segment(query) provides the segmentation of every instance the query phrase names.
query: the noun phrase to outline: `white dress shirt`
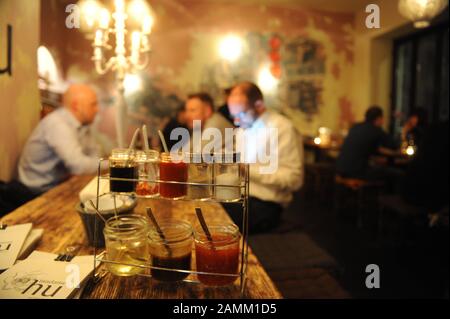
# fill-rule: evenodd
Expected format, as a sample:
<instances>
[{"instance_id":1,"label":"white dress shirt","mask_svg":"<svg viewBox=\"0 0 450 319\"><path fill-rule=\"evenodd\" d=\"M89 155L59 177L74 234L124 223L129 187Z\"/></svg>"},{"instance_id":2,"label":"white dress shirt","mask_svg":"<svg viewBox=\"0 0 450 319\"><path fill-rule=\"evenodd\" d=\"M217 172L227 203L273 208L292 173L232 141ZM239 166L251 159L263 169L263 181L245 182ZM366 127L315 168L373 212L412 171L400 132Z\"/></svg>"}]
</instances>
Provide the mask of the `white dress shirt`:
<instances>
[{"instance_id":1,"label":"white dress shirt","mask_svg":"<svg viewBox=\"0 0 450 319\"><path fill-rule=\"evenodd\" d=\"M250 164L250 182L249 191L250 195L265 201L269 201L277 203L285 207L292 201L292 193L299 189L303 184L304 173L303 166L303 144L301 136L290 121L285 117L273 111L267 110L255 121L251 128L243 130L245 133L245 142L241 148L243 159ZM269 149L277 160L278 164L276 169L272 172L268 173L264 173L267 169L269 164L262 162L258 159L258 152L262 152L268 155ZM277 130L277 147L270 149L271 139L275 139L274 130L268 132L273 135L263 134L262 130L273 128Z\"/></svg>"},{"instance_id":2,"label":"white dress shirt","mask_svg":"<svg viewBox=\"0 0 450 319\"><path fill-rule=\"evenodd\" d=\"M19 163L18 172L19 181L35 192L42 192L51 188L66 179L69 175L90 174L96 172L100 154L100 150L92 136L89 127L81 124L68 109L61 107L48 115L43 119L34 130L28 140L22 152Z\"/></svg>"}]
</instances>

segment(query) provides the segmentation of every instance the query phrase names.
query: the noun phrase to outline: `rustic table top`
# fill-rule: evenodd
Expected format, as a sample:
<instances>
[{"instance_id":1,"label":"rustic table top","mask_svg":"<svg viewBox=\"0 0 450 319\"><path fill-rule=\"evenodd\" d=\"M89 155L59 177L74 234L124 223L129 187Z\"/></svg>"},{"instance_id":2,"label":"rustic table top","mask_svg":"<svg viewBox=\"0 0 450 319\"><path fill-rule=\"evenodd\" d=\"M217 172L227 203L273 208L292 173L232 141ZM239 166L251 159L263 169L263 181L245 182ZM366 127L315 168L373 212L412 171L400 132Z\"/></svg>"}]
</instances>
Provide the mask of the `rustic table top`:
<instances>
[{"instance_id":1,"label":"rustic table top","mask_svg":"<svg viewBox=\"0 0 450 319\"><path fill-rule=\"evenodd\" d=\"M265 298L269 299L282 298L280 293L256 257L249 247L246 289L243 297L239 291L239 279L231 286L221 288L213 287L206 287L201 284L185 282L175 283L159 283L150 278L138 276L130 277L119 277L108 274L94 286L87 289L83 292L83 298L226 298L247 298L256 299ZM79 200L79 191L91 180L93 176L76 176L24 205L2 218L2 222L8 225L18 224L31 222L35 228L44 228L44 234L36 249L40 251L55 253L63 253L67 247L76 245L82 247L77 255L93 254L93 248L88 246L82 222L75 208ZM196 217L194 208L200 206L207 222L226 221L230 219L220 204L208 202L174 201L162 200L146 200L139 200L134 213L144 213L146 206L150 206L157 218L172 217L196 223Z\"/></svg>"}]
</instances>

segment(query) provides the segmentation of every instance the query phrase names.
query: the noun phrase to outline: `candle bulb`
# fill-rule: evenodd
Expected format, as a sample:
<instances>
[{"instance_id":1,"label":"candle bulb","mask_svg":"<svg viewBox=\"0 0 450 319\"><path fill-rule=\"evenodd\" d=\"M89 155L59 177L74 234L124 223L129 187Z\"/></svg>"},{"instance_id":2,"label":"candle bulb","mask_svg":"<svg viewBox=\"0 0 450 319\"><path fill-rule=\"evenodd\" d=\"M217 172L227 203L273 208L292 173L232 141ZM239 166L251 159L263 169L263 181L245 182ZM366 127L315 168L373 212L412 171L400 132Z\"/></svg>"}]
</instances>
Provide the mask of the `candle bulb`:
<instances>
[{"instance_id":1,"label":"candle bulb","mask_svg":"<svg viewBox=\"0 0 450 319\"><path fill-rule=\"evenodd\" d=\"M116 0L115 2L116 10L119 12L123 12L124 10L124 4L123 0Z\"/></svg>"},{"instance_id":2,"label":"candle bulb","mask_svg":"<svg viewBox=\"0 0 450 319\"><path fill-rule=\"evenodd\" d=\"M109 27L110 17L109 13L107 9L102 9L100 13L100 20L99 24L100 28L104 29L108 29Z\"/></svg>"},{"instance_id":3,"label":"candle bulb","mask_svg":"<svg viewBox=\"0 0 450 319\"><path fill-rule=\"evenodd\" d=\"M135 30L132 34L132 38L131 49L133 53L138 53L139 51L141 39L140 40L141 36L140 32L136 31Z\"/></svg>"},{"instance_id":4,"label":"candle bulb","mask_svg":"<svg viewBox=\"0 0 450 319\"><path fill-rule=\"evenodd\" d=\"M135 64L136 62L137 64L139 57L139 52L141 40L141 33L137 31L134 31L132 34L131 45L131 57Z\"/></svg>"},{"instance_id":5,"label":"candle bulb","mask_svg":"<svg viewBox=\"0 0 450 319\"><path fill-rule=\"evenodd\" d=\"M103 34L102 30L97 30L95 35L95 39L94 44L96 46L102 46L103 40Z\"/></svg>"},{"instance_id":6,"label":"candle bulb","mask_svg":"<svg viewBox=\"0 0 450 319\"><path fill-rule=\"evenodd\" d=\"M101 61L102 59L102 49L100 47L96 47L94 50L94 60L97 61Z\"/></svg>"}]
</instances>

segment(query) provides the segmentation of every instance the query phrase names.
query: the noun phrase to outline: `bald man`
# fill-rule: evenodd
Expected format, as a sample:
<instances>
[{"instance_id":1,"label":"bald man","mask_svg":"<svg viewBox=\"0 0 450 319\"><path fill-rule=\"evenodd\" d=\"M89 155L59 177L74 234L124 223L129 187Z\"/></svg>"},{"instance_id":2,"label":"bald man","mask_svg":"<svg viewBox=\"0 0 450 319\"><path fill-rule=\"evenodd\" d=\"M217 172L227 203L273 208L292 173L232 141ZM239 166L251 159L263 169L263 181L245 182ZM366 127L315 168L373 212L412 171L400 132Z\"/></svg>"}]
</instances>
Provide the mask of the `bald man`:
<instances>
[{"instance_id":1,"label":"bald man","mask_svg":"<svg viewBox=\"0 0 450 319\"><path fill-rule=\"evenodd\" d=\"M66 179L71 175L90 174L97 171L100 149L91 136L90 125L94 120L98 110L97 97L95 91L89 86L82 84L75 84L70 86L62 98L64 106L51 113L43 119L33 131L24 148L19 162L18 173L19 181L26 186L33 192L38 194L48 190Z\"/></svg>"}]
</instances>

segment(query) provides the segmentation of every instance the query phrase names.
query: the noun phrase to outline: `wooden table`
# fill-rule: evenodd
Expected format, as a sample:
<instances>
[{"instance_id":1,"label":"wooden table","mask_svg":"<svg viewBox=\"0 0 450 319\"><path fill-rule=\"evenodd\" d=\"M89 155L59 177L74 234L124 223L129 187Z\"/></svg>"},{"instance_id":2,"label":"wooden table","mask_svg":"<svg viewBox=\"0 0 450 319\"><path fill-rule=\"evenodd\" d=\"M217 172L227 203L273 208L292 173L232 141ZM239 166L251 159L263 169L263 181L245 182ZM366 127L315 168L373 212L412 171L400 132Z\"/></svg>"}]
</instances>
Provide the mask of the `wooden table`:
<instances>
[{"instance_id":1,"label":"wooden table","mask_svg":"<svg viewBox=\"0 0 450 319\"><path fill-rule=\"evenodd\" d=\"M79 200L78 193L90 180L93 176L78 176L72 178L64 183L20 207L2 219L3 224L11 225L32 222L34 227L44 229L44 234L36 250L55 253L63 253L67 246L82 245L78 255L93 254L93 249L87 245L87 241L81 219L76 211L75 207ZM209 288L199 284L182 282L173 284L159 283L146 277L117 277L108 273L103 279L92 288L83 293L83 298L228 298L240 298L238 279L234 286L222 288ZM200 205L202 209L207 222L222 221L230 220L228 216L220 204L214 203L204 203L184 201L150 200L140 200L134 213L143 213L145 206L151 206L157 218L170 217L180 218L194 223L196 220L194 207ZM247 281L244 298L260 299L264 298L271 299L282 298L280 293L249 247Z\"/></svg>"}]
</instances>

